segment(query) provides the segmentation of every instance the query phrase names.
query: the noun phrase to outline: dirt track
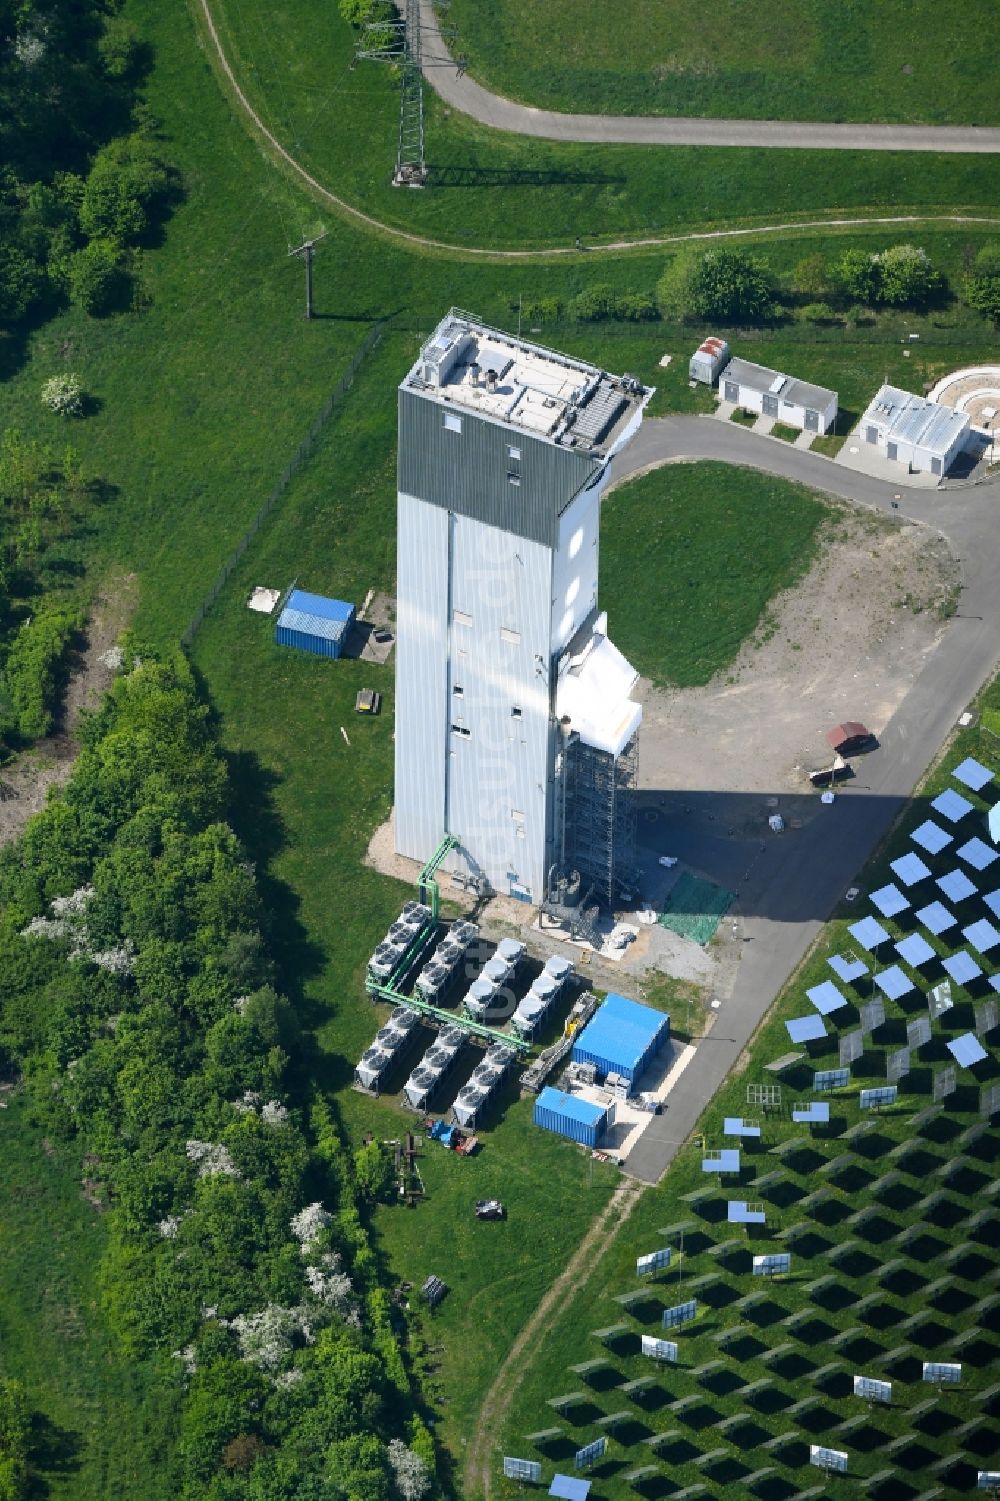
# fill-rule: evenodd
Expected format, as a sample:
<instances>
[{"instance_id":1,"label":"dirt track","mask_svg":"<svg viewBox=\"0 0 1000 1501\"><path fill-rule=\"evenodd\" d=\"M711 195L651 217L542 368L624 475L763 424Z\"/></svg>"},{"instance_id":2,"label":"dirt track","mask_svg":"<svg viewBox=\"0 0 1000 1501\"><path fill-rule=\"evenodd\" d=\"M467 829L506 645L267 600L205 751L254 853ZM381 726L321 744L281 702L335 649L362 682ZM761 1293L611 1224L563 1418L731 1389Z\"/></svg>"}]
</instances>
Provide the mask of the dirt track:
<instances>
[{"instance_id":1,"label":"dirt track","mask_svg":"<svg viewBox=\"0 0 1000 1501\"><path fill-rule=\"evenodd\" d=\"M495 1445L528 1364L530 1349L555 1314L556 1306L571 1286L578 1293L596 1270L621 1227L627 1222L643 1191L640 1185L628 1179L616 1189L604 1211L595 1220L564 1269L550 1286L530 1319L521 1331L501 1365L481 1407L479 1420L466 1454L464 1469L464 1494L468 1498L481 1494L485 1501L490 1501L491 1469Z\"/></svg>"},{"instance_id":2,"label":"dirt track","mask_svg":"<svg viewBox=\"0 0 1000 1501\"><path fill-rule=\"evenodd\" d=\"M30 817L44 806L51 788L63 785L70 775L79 747L75 736L83 710L97 707L115 675L101 660L118 639L134 609L137 586L136 574L113 577L98 593L85 629L83 646L70 677L60 721L54 733L37 744L0 773L5 796L0 802L0 846L17 838Z\"/></svg>"}]
</instances>

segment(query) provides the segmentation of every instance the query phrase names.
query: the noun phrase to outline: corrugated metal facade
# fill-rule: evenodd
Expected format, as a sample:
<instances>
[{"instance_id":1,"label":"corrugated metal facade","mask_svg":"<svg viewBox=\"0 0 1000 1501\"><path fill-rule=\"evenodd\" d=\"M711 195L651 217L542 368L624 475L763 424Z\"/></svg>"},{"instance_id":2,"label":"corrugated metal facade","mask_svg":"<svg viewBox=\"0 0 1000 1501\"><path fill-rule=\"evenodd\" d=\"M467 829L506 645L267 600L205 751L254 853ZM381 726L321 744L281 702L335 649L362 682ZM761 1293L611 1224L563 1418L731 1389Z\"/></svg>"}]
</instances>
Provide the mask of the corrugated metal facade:
<instances>
[{"instance_id":1,"label":"corrugated metal facade","mask_svg":"<svg viewBox=\"0 0 1000 1501\"><path fill-rule=\"evenodd\" d=\"M589 1102L579 1097L566 1094L551 1087L545 1087L538 1096L533 1109L533 1121L536 1125L591 1147L596 1146L605 1126L608 1112L606 1108Z\"/></svg>"},{"instance_id":2,"label":"corrugated metal facade","mask_svg":"<svg viewBox=\"0 0 1000 1501\"><path fill-rule=\"evenodd\" d=\"M559 516L583 487L602 471L603 461L587 454L534 437L530 433L484 419L465 407L453 409L461 424L461 433L445 429L444 419L451 409L428 397L401 388L399 398L398 491L553 547L557 544ZM510 446L519 449L517 485L511 484Z\"/></svg>"},{"instance_id":3,"label":"corrugated metal facade","mask_svg":"<svg viewBox=\"0 0 1000 1501\"><path fill-rule=\"evenodd\" d=\"M396 849L411 858L424 860L446 830L460 839L461 849L449 864L486 876L498 892L519 888L539 898L544 888L549 833L546 824L551 732L548 683L552 552L548 548L402 494L398 498Z\"/></svg>"},{"instance_id":4,"label":"corrugated metal facade","mask_svg":"<svg viewBox=\"0 0 1000 1501\"><path fill-rule=\"evenodd\" d=\"M397 508L397 606L395 784L395 839L397 852L423 862L433 852L446 829L446 781L448 726L449 517L447 512L400 493Z\"/></svg>"}]
</instances>

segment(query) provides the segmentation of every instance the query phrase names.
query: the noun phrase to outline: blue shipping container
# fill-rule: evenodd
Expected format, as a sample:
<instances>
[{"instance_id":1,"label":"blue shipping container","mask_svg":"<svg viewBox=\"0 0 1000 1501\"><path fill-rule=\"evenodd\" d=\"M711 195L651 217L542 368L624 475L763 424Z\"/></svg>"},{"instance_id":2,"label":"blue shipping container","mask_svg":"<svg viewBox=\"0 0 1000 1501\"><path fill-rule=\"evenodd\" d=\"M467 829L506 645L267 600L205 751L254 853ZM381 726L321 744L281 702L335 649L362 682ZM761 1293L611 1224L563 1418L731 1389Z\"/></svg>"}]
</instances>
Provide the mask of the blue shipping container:
<instances>
[{"instance_id":1,"label":"blue shipping container","mask_svg":"<svg viewBox=\"0 0 1000 1501\"><path fill-rule=\"evenodd\" d=\"M349 603L316 595L300 590L293 590L280 614L275 631L275 639L278 644L292 647L326 657L339 658L348 629L354 617L354 607Z\"/></svg>"},{"instance_id":2,"label":"blue shipping container","mask_svg":"<svg viewBox=\"0 0 1000 1501\"><path fill-rule=\"evenodd\" d=\"M611 1072L618 1073L634 1083L652 1058L669 1039L669 1016L612 992L573 1044L571 1056L574 1062L593 1062L601 1079Z\"/></svg>"},{"instance_id":3,"label":"blue shipping container","mask_svg":"<svg viewBox=\"0 0 1000 1501\"><path fill-rule=\"evenodd\" d=\"M566 1094L552 1087L546 1087L539 1095L534 1105L533 1116L534 1124L591 1147L595 1146L604 1128L608 1112L607 1108L589 1102L579 1097Z\"/></svg>"}]
</instances>

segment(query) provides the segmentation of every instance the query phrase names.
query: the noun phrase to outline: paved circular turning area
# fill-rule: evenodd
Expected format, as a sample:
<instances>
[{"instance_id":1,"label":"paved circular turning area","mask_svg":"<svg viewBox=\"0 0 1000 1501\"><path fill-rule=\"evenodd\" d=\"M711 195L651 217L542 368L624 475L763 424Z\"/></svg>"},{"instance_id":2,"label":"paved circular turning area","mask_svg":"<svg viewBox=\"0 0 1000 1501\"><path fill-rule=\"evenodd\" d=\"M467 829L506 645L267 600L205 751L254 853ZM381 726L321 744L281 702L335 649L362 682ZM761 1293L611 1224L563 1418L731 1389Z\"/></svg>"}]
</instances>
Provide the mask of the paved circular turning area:
<instances>
[{"instance_id":1,"label":"paved circular turning area","mask_svg":"<svg viewBox=\"0 0 1000 1501\"><path fill-rule=\"evenodd\" d=\"M973 427L992 437L995 430L1000 432L1000 363L960 369L942 378L928 394L929 399L968 414Z\"/></svg>"}]
</instances>

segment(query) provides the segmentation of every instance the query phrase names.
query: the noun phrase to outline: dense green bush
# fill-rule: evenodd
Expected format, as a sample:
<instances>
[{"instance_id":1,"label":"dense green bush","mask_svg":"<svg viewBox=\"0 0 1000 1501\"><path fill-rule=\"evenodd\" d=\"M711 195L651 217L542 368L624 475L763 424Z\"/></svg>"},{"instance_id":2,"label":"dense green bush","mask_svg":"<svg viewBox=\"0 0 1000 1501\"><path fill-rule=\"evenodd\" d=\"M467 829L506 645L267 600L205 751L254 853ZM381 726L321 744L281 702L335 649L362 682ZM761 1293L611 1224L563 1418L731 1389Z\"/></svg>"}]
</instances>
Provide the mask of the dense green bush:
<instances>
[{"instance_id":1,"label":"dense green bush","mask_svg":"<svg viewBox=\"0 0 1000 1501\"><path fill-rule=\"evenodd\" d=\"M966 277L963 290L966 303L976 311L995 322L1000 323L1000 242L994 241L983 246L977 254L971 273Z\"/></svg>"},{"instance_id":2,"label":"dense green bush","mask_svg":"<svg viewBox=\"0 0 1000 1501\"><path fill-rule=\"evenodd\" d=\"M52 727L59 694L65 675L67 649L83 623L82 613L73 607L48 605L42 607L20 627L8 652L4 668L4 684L15 713L17 729L25 740L35 740L47 735Z\"/></svg>"},{"instance_id":3,"label":"dense green bush","mask_svg":"<svg viewBox=\"0 0 1000 1501\"><path fill-rule=\"evenodd\" d=\"M111 1207L100 1284L101 1303L128 1359L158 1355L184 1391L177 1494L185 1501L273 1501L424 1497L432 1486L433 1445L413 1414L409 1382L376 1262L356 1201L355 1161L344 1149L326 1105L297 1099L299 1033L293 1010L273 988L254 876L226 819L229 792L225 765L185 662L146 662L118 678L103 708L85 722L81 754L66 789L31 822L19 844L0 851L0 1044L25 1073L39 1124L96 1156ZM377 1149L356 1163L365 1192L384 1191L386 1174Z\"/></svg>"},{"instance_id":4,"label":"dense green bush","mask_svg":"<svg viewBox=\"0 0 1000 1501\"><path fill-rule=\"evenodd\" d=\"M76 263L87 241L133 243L147 231L151 218L169 207L172 180L145 133L148 127L138 89L149 57L131 23L118 14L119 0L47 0L44 6L0 0L0 325L15 325L47 302L54 307L74 283L77 301L91 311L105 311L125 298L119 267L108 270L106 252ZM103 279L97 276L98 263L106 268Z\"/></svg>"},{"instance_id":5,"label":"dense green bush","mask_svg":"<svg viewBox=\"0 0 1000 1501\"><path fill-rule=\"evenodd\" d=\"M942 274L934 268L926 252L920 247L904 243L876 253L854 248L846 251L831 269L833 282L843 301L872 307L881 306L924 308L947 289Z\"/></svg>"},{"instance_id":6,"label":"dense green bush","mask_svg":"<svg viewBox=\"0 0 1000 1501\"><path fill-rule=\"evenodd\" d=\"M23 1390L19 1383L0 1378L0 1501L22 1501L29 1493L28 1449L30 1429L29 1413Z\"/></svg>"},{"instance_id":7,"label":"dense green bush","mask_svg":"<svg viewBox=\"0 0 1000 1501\"><path fill-rule=\"evenodd\" d=\"M569 302L567 311L572 319L585 322L608 320L643 321L656 318L657 310L654 298L649 293L632 291L619 292L609 285L598 284L583 290Z\"/></svg>"},{"instance_id":8,"label":"dense green bush","mask_svg":"<svg viewBox=\"0 0 1000 1501\"><path fill-rule=\"evenodd\" d=\"M705 252L682 252L667 265L657 285L656 301L663 318L673 322L705 321L725 325L764 322L773 315L774 281L767 262L740 250L718 249Z\"/></svg>"},{"instance_id":9,"label":"dense green bush","mask_svg":"<svg viewBox=\"0 0 1000 1501\"><path fill-rule=\"evenodd\" d=\"M95 317L122 310L126 306L130 285L125 256L117 239L102 238L92 240L70 258L68 278L70 293L74 302L85 311Z\"/></svg>"},{"instance_id":10,"label":"dense green bush","mask_svg":"<svg viewBox=\"0 0 1000 1501\"><path fill-rule=\"evenodd\" d=\"M133 136L111 143L97 154L85 183L79 209L80 228L90 239L109 239L131 244L140 240L148 228L152 212L167 196L170 186L170 175L167 167L141 136Z\"/></svg>"}]
</instances>

